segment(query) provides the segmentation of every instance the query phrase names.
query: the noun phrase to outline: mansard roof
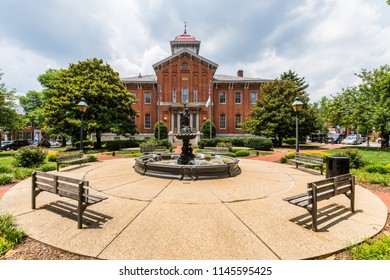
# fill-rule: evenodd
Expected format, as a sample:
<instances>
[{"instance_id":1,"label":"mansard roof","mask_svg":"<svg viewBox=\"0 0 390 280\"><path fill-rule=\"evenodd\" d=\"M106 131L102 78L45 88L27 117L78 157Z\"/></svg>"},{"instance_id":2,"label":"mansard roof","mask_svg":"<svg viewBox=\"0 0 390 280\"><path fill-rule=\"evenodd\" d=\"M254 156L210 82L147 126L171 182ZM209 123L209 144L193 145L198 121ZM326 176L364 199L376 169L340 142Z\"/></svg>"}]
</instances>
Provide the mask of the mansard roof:
<instances>
[{"instance_id":1,"label":"mansard roof","mask_svg":"<svg viewBox=\"0 0 390 280\"><path fill-rule=\"evenodd\" d=\"M154 70L157 71L159 67L160 65L160 67L165 63L171 61L176 58L179 57L179 58L187 54L204 62L210 65L216 69L219 66L216 63L201 56L187 49L182 49L182 50L154 64L153 65Z\"/></svg>"}]
</instances>

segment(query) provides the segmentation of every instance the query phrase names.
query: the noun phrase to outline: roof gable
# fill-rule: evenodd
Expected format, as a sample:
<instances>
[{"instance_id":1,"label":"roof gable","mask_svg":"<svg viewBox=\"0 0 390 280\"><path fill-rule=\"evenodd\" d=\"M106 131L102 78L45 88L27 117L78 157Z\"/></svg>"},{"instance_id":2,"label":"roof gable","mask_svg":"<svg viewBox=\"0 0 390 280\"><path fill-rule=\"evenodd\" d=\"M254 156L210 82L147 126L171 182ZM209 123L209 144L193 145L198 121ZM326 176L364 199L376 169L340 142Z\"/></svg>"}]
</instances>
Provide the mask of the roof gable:
<instances>
[{"instance_id":1,"label":"roof gable","mask_svg":"<svg viewBox=\"0 0 390 280\"><path fill-rule=\"evenodd\" d=\"M154 64L153 65L154 70L157 72L157 70L163 66L163 64L164 64L175 59L175 58L179 58L186 54L195 58L201 61L203 61L210 65L216 70L218 66L219 65L191 51L186 49L182 49L182 50Z\"/></svg>"}]
</instances>

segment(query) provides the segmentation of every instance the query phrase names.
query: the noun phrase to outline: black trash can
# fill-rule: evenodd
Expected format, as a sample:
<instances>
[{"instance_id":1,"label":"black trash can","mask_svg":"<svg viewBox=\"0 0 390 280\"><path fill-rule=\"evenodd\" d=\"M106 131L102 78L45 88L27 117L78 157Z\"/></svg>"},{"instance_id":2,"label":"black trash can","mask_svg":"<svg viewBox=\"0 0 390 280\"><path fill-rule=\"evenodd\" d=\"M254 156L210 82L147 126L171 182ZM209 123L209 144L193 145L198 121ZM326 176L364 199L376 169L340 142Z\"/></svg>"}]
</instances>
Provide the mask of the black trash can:
<instances>
[{"instance_id":1,"label":"black trash can","mask_svg":"<svg viewBox=\"0 0 390 280\"><path fill-rule=\"evenodd\" d=\"M327 167L326 174L326 178L334 177L337 176L350 173L349 172L349 159L348 157L336 156L329 156L328 158L327 156L326 167Z\"/></svg>"}]
</instances>

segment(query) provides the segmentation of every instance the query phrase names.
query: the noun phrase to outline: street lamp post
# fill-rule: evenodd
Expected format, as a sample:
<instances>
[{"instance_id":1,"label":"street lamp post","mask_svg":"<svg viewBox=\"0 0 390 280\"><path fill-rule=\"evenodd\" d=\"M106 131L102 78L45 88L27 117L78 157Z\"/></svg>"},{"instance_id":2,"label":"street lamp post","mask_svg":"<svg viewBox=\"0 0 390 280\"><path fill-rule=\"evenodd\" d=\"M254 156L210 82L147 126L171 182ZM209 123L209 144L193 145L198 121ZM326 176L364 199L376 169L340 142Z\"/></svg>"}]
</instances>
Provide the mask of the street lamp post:
<instances>
[{"instance_id":1,"label":"street lamp post","mask_svg":"<svg viewBox=\"0 0 390 280\"><path fill-rule=\"evenodd\" d=\"M79 110L82 114L81 115L81 119L80 136L80 150L83 151L83 123L84 115L88 107L88 105L85 100L83 96L80 101L77 105L79 109Z\"/></svg>"},{"instance_id":2,"label":"street lamp post","mask_svg":"<svg viewBox=\"0 0 390 280\"><path fill-rule=\"evenodd\" d=\"M293 101L292 107L294 111L296 114L296 153L300 152L299 151L299 116L299 112L301 111L303 104L298 97L296 97L294 103Z\"/></svg>"}]
</instances>

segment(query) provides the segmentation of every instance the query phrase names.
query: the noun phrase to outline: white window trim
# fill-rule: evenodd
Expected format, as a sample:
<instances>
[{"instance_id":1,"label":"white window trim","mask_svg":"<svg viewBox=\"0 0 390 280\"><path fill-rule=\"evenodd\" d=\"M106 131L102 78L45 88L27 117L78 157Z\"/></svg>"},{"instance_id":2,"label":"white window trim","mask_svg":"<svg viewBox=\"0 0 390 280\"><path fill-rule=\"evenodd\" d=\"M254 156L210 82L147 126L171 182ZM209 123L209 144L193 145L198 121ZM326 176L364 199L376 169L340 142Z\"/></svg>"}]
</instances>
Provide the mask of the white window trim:
<instances>
[{"instance_id":1,"label":"white window trim","mask_svg":"<svg viewBox=\"0 0 390 280\"><path fill-rule=\"evenodd\" d=\"M219 104L226 104L226 97L226 93L224 92L219 92ZM221 97L222 93L224 95L224 99L225 101L223 102L221 102Z\"/></svg>"},{"instance_id":2,"label":"white window trim","mask_svg":"<svg viewBox=\"0 0 390 280\"><path fill-rule=\"evenodd\" d=\"M250 104L256 104L257 100L257 92L250 92ZM252 95L253 93L255 95L255 99L253 103L252 101L252 97L251 99Z\"/></svg>"},{"instance_id":3,"label":"white window trim","mask_svg":"<svg viewBox=\"0 0 390 280\"><path fill-rule=\"evenodd\" d=\"M220 114L219 117L219 129L222 130L226 130L227 128L227 121L226 114ZM221 117L224 116L224 121L225 127L221 127Z\"/></svg>"},{"instance_id":4,"label":"white window trim","mask_svg":"<svg viewBox=\"0 0 390 280\"><path fill-rule=\"evenodd\" d=\"M234 96L235 101L234 99L235 103L236 104L242 104L242 93L240 92L236 92ZM236 102L236 97L238 93L240 96L240 102Z\"/></svg>"},{"instance_id":5,"label":"white window trim","mask_svg":"<svg viewBox=\"0 0 390 280\"><path fill-rule=\"evenodd\" d=\"M151 129L151 125L152 121L151 118L151 114L145 114L144 117L144 129ZM148 128L146 125L146 116L149 116L149 122L150 126Z\"/></svg>"},{"instance_id":6,"label":"white window trim","mask_svg":"<svg viewBox=\"0 0 390 280\"><path fill-rule=\"evenodd\" d=\"M145 92L144 97L144 104L151 104L152 97L150 92ZM149 100L150 98L150 102L147 102L147 98L146 97L148 94L150 96Z\"/></svg>"}]
</instances>

